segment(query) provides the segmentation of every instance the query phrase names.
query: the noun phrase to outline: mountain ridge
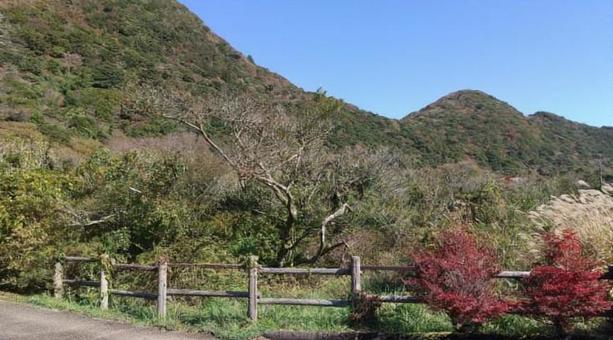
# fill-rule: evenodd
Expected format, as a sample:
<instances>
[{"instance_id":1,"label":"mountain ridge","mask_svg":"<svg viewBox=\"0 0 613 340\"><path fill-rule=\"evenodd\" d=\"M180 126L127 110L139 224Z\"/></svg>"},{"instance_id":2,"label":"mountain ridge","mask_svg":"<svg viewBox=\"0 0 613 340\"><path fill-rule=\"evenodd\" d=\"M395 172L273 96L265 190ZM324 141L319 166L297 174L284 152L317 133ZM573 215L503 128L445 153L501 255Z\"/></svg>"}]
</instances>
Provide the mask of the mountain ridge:
<instances>
[{"instance_id":1,"label":"mountain ridge","mask_svg":"<svg viewBox=\"0 0 613 340\"><path fill-rule=\"evenodd\" d=\"M0 5L0 42L0 121L30 123L54 143L75 144L82 140L109 141L118 131L134 138L161 136L177 131L177 125L158 119L147 119L123 110L122 103L128 84L149 83L163 88L187 92L197 96L229 91L280 102L297 111L310 107L315 94L298 87L282 76L258 65L208 28L202 20L177 1L113 1L11 0ZM539 112L526 116L507 103L480 90L460 90L446 95L434 102L400 119L392 119L363 110L352 104L338 100L343 108L335 118L336 127L328 143L334 148L360 144L370 147L387 147L416 159L418 164L433 166L470 158L496 171L515 173L536 170L544 174L580 170L605 157L607 165L613 157L613 129L593 127Z\"/></svg>"}]
</instances>

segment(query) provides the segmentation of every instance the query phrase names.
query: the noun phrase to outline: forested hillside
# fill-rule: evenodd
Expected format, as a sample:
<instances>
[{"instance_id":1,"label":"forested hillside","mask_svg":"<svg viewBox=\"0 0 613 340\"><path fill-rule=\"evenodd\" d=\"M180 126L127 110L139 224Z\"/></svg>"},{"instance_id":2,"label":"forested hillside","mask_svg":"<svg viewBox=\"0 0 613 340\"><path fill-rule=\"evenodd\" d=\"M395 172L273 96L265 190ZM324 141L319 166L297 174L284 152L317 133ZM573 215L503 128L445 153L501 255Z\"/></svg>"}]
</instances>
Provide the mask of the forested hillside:
<instances>
[{"instance_id":1,"label":"forested hillside","mask_svg":"<svg viewBox=\"0 0 613 340\"><path fill-rule=\"evenodd\" d=\"M312 106L313 95L298 88L282 77L257 65L251 56L244 56L215 34L183 6L173 1L24 1L8 0L0 5L0 27L2 47L0 51L0 118L6 122L21 122L24 129L34 127L56 144L69 145L80 152L87 150L93 140L107 143L119 135L138 137L165 135L177 131L177 126L167 120L149 117L124 109L122 105L128 95L138 95L138 85L147 84L199 96L225 92L238 93L283 104L289 109L298 112ZM335 133L331 134L328 143L338 147L359 144L370 146L388 146L417 160L419 165L435 165L471 159L494 170L514 174L537 170L544 174L590 170L601 157L608 164L613 155L613 130L594 128L540 114L527 118L507 104L478 91L461 91L449 95L398 122L366 112L347 104L334 117Z\"/></svg>"},{"instance_id":2,"label":"forested hillside","mask_svg":"<svg viewBox=\"0 0 613 340\"><path fill-rule=\"evenodd\" d=\"M613 156L613 130L605 127L597 128L573 122L549 113L539 112L527 117L508 104L481 91L465 90L450 94L420 110L410 114L402 120L403 134L411 140L413 146L433 165L463 160L469 158L487 166L494 170L509 173L520 173L526 169L534 170L544 175L578 172L585 174L598 168L601 161L610 167Z\"/></svg>"}]
</instances>

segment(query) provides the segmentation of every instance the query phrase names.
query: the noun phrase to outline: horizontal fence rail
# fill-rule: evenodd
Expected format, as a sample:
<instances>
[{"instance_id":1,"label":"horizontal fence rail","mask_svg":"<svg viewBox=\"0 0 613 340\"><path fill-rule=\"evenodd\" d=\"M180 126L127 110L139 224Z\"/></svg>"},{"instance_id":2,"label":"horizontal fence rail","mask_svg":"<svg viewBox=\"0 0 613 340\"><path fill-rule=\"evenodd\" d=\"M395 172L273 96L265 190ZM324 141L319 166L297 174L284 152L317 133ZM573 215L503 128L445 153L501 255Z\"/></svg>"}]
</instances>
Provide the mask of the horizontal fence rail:
<instances>
[{"instance_id":1,"label":"horizontal fence rail","mask_svg":"<svg viewBox=\"0 0 613 340\"><path fill-rule=\"evenodd\" d=\"M69 279L65 279L61 281L63 284L80 286L99 287L100 285L100 281L83 280Z\"/></svg>"},{"instance_id":2,"label":"horizontal fence rail","mask_svg":"<svg viewBox=\"0 0 613 340\"><path fill-rule=\"evenodd\" d=\"M86 257L74 256L67 256L63 258L65 262L97 262L98 260L98 259Z\"/></svg>"},{"instance_id":3,"label":"horizontal fence rail","mask_svg":"<svg viewBox=\"0 0 613 340\"><path fill-rule=\"evenodd\" d=\"M114 295L129 297L143 298L146 299L154 300L158 298L158 294L156 293L149 292L143 291L131 291L115 289L109 289L108 292Z\"/></svg>"},{"instance_id":4,"label":"horizontal fence rail","mask_svg":"<svg viewBox=\"0 0 613 340\"><path fill-rule=\"evenodd\" d=\"M520 279L530 277L530 271L502 271L495 276L497 278Z\"/></svg>"},{"instance_id":5,"label":"horizontal fence rail","mask_svg":"<svg viewBox=\"0 0 613 340\"><path fill-rule=\"evenodd\" d=\"M351 273L350 269L344 268L275 268L263 267L258 269L258 273L269 274L274 274L297 275L350 275Z\"/></svg>"},{"instance_id":6,"label":"horizontal fence rail","mask_svg":"<svg viewBox=\"0 0 613 340\"><path fill-rule=\"evenodd\" d=\"M423 303L423 299L421 297L411 296L386 295L382 295L384 296L375 296L377 297L379 301L383 302L392 303Z\"/></svg>"},{"instance_id":7,"label":"horizontal fence rail","mask_svg":"<svg viewBox=\"0 0 613 340\"><path fill-rule=\"evenodd\" d=\"M258 300L258 304L269 305L287 305L310 306L322 306L339 307L343 307L351 305L351 300L340 300L318 299L305 299L283 298L261 298Z\"/></svg>"},{"instance_id":8,"label":"horizontal fence rail","mask_svg":"<svg viewBox=\"0 0 613 340\"><path fill-rule=\"evenodd\" d=\"M208 263L169 263L167 264L171 267L194 267L204 269L244 269L245 267L244 265L240 264L230 264Z\"/></svg>"},{"instance_id":9,"label":"horizontal fence rail","mask_svg":"<svg viewBox=\"0 0 613 340\"><path fill-rule=\"evenodd\" d=\"M162 259L156 264L113 263L109 266L115 270L127 270L151 272L157 272L158 292L124 290L110 288L105 271L100 270L100 280L64 279L63 274L63 263L90 263L101 262L96 258L77 256L66 256L56 264L53 278L54 296L58 298L62 297L64 285L100 288L101 301L100 306L104 309L108 308L108 295L156 300L158 313L161 317L165 317L167 297L207 297L248 299L248 316L253 320L257 320L257 305L290 305L301 306L346 307L351 305L362 293L361 283L362 275L365 271L387 271L399 273L406 277L415 277L413 266L395 266L361 265L359 257L353 256L350 267L340 268L285 268L263 267L258 265L256 257L250 257L249 261L245 264L202 263L168 262ZM351 299L284 298L280 297L262 297L258 291L257 279L259 274L280 275L298 275L351 276ZM167 282L168 269L173 268L192 268L218 270L244 270L248 275L248 285L246 291L217 291L190 289L181 289L168 287ZM418 296L390 295L380 295L364 294L381 302L388 303L424 303L423 298ZM502 271L494 277L500 279L522 279L530 276L530 271ZM613 280L613 265L609 265L608 270L600 279ZM613 316L612 310L604 316Z\"/></svg>"},{"instance_id":10,"label":"horizontal fence rail","mask_svg":"<svg viewBox=\"0 0 613 340\"><path fill-rule=\"evenodd\" d=\"M154 265L150 265L132 264L114 264L111 266L115 269L122 270L137 270L150 271L154 271L158 270L158 266Z\"/></svg>"},{"instance_id":11,"label":"horizontal fence rail","mask_svg":"<svg viewBox=\"0 0 613 340\"><path fill-rule=\"evenodd\" d=\"M378 271L384 271L403 272L410 272L414 270L414 266L388 266L368 265L365 265L361 266L362 271L363 270Z\"/></svg>"},{"instance_id":12,"label":"horizontal fence rail","mask_svg":"<svg viewBox=\"0 0 613 340\"><path fill-rule=\"evenodd\" d=\"M166 294L173 296L191 296L214 297L242 298L249 298L249 292L245 291L206 291L202 290L180 289L168 289Z\"/></svg>"}]
</instances>

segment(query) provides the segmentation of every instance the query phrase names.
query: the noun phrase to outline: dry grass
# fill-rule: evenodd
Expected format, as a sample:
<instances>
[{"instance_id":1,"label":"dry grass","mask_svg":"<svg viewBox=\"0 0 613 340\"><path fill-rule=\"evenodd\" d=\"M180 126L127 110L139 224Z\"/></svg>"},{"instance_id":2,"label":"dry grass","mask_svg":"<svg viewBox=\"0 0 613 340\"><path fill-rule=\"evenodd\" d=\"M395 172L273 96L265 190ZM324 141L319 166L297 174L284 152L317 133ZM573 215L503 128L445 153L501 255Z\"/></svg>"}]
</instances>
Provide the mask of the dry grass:
<instances>
[{"instance_id":1,"label":"dry grass","mask_svg":"<svg viewBox=\"0 0 613 340\"><path fill-rule=\"evenodd\" d=\"M555 197L547 204L541 206L530 213L530 217L540 233L548 231L559 232L563 229L568 228L575 230L580 236L588 254L606 263L613 263L613 195L596 190L580 190L577 196L565 195ZM534 245L533 250L539 250L539 235L530 235Z\"/></svg>"},{"instance_id":2,"label":"dry grass","mask_svg":"<svg viewBox=\"0 0 613 340\"><path fill-rule=\"evenodd\" d=\"M67 145L51 143L37 128L35 124L22 122L0 122L0 159L6 160L10 157L14 158L19 157L20 167L28 169L41 168L50 164L59 165L65 162L76 164L103 146L101 143L95 140L78 137L73 137Z\"/></svg>"},{"instance_id":3,"label":"dry grass","mask_svg":"<svg viewBox=\"0 0 613 340\"><path fill-rule=\"evenodd\" d=\"M187 158L197 158L204 154L211 155L210 151L204 141L197 135L193 133L185 132L172 133L167 135L156 137L138 137L140 138L129 137L118 131L114 131L113 135L105 145L114 153L122 153L132 151L154 151L160 154L176 154L178 153Z\"/></svg>"},{"instance_id":4,"label":"dry grass","mask_svg":"<svg viewBox=\"0 0 613 340\"><path fill-rule=\"evenodd\" d=\"M49 145L41 134L31 124L11 122L2 122L0 125L0 160L15 162L18 158L19 166L26 169L39 168L45 165L49 162Z\"/></svg>"},{"instance_id":5,"label":"dry grass","mask_svg":"<svg viewBox=\"0 0 613 340\"><path fill-rule=\"evenodd\" d=\"M43 137L41 133L37 129L36 125L31 123L19 122L14 122L4 121L0 123L0 136L1 140L4 140L15 137L26 139L42 139Z\"/></svg>"}]
</instances>

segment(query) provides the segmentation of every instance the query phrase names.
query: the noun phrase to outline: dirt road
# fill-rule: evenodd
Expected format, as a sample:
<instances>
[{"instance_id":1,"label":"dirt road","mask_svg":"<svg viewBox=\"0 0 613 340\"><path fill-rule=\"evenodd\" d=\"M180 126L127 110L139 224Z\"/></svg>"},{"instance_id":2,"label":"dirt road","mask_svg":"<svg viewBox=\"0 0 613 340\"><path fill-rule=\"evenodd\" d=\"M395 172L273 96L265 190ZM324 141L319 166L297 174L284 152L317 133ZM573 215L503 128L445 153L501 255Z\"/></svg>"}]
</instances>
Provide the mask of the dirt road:
<instances>
[{"instance_id":1,"label":"dirt road","mask_svg":"<svg viewBox=\"0 0 613 340\"><path fill-rule=\"evenodd\" d=\"M165 331L155 328L141 327L119 322L100 320L65 312L41 309L28 305L0 300L0 340L29 339L65 340L96 339L124 339L128 340L143 339L160 340L197 339L214 339L209 336Z\"/></svg>"}]
</instances>

